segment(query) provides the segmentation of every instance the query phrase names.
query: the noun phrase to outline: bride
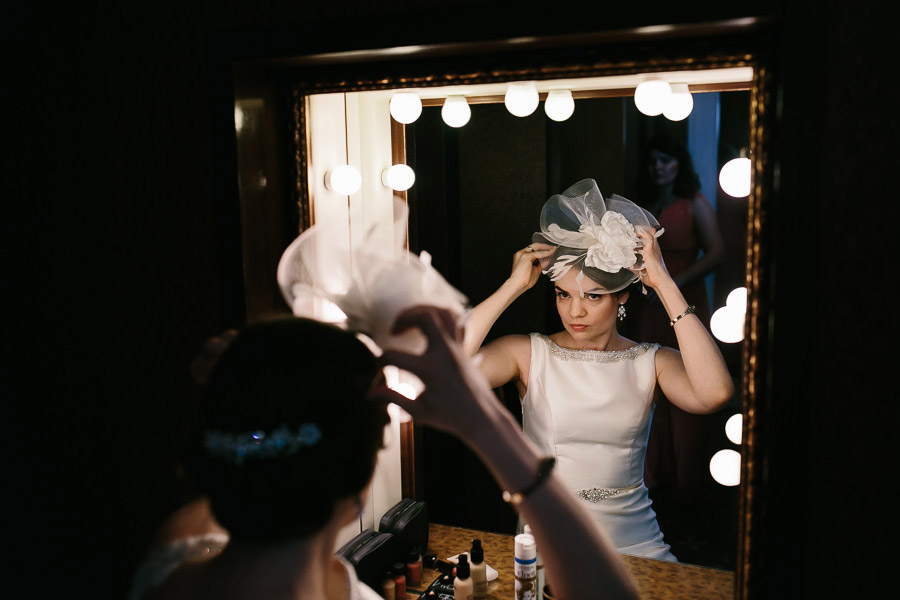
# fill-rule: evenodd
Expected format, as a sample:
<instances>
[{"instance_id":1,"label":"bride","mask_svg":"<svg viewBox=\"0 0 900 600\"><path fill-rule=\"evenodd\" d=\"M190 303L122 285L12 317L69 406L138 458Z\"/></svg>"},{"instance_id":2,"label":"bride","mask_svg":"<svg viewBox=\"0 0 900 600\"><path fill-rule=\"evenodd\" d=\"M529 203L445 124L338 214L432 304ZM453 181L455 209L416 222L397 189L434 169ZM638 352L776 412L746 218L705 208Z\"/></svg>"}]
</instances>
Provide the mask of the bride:
<instances>
[{"instance_id":1,"label":"bride","mask_svg":"<svg viewBox=\"0 0 900 600\"><path fill-rule=\"evenodd\" d=\"M722 407L733 394L733 382L717 346L667 271L656 240L658 223L648 212L618 195L604 201L593 179L585 179L546 201L541 216L541 231L535 234L533 244L515 253L511 275L492 295L471 310L466 323L465 350L478 358L481 370L493 388L514 380L522 403L524 433L544 454L556 457L559 475L611 538L620 553L677 561L664 541L643 480L643 461L657 386L675 405L691 413L710 413ZM480 346L496 320L513 301L535 284L542 271L555 283L556 305L564 330L551 334L509 335ZM617 333L616 320L625 318L631 285L637 283L655 290L671 320L679 349L630 340Z\"/></svg>"}]
</instances>

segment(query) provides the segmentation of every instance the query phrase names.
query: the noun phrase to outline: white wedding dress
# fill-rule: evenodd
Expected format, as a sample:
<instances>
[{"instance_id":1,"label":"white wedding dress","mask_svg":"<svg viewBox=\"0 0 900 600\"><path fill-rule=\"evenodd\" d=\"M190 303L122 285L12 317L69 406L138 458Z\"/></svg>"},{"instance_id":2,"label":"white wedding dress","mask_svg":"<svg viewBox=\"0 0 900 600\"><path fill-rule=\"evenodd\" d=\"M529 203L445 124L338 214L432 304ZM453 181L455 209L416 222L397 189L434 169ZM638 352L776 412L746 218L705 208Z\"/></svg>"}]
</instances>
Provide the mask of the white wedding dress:
<instances>
[{"instance_id":1,"label":"white wedding dress","mask_svg":"<svg viewBox=\"0 0 900 600\"><path fill-rule=\"evenodd\" d=\"M659 528L643 478L643 463L654 404L653 397L656 384L655 355L660 345L643 343L622 351L573 350L560 347L546 336L532 333L530 337L531 359L527 392L522 399L524 432L546 455L555 456L557 473L588 510L621 553L671 561L676 561Z\"/></svg>"}]
</instances>

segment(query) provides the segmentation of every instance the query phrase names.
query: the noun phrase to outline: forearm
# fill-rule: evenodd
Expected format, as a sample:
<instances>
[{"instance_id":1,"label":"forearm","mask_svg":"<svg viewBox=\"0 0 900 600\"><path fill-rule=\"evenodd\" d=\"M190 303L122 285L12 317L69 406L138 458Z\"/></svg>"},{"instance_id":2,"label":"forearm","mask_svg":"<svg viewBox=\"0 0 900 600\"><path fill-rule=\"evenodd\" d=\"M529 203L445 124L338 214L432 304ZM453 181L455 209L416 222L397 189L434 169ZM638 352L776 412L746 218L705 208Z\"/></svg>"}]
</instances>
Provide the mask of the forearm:
<instances>
[{"instance_id":1,"label":"forearm","mask_svg":"<svg viewBox=\"0 0 900 600\"><path fill-rule=\"evenodd\" d=\"M724 254L720 252L710 252L704 254L673 278L679 286L684 286L694 281L703 279L724 261Z\"/></svg>"},{"instance_id":2,"label":"forearm","mask_svg":"<svg viewBox=\"0 0 900 600\"><path fill-rule=\"evenodd\" d=\"M579 504L574 495L566 489L556 475L551 474L550 478L526 497L517 507L522 516L531 527L542 555L551 584L558 597L570 599L595 597L599 590L603 590L604 598L638 598L637 589L624 564L610 541ZM511 491L522 490L533 481L537 472L540 457L534 447L523 438L518 425L504 410L486 417L484 425L467 437L466 442L488 467L502 488Z\"/></svg>"},{"instance_id":3,"label":"forearm","mask_svg":"<svg viewBox=\"0 0 900 600\"><path fill-rule=\"evenodd\" d=\"M467 355L474 357L493 325L499 317L527 288L517 284L508 278L493 294L473 308L468 314L465 325L465 336L462 344Z\"/></svg>"},{"instance_id":4,"label":"forearm","mask_svg":"<svg viewBox=\"0 0 900 600\"><path fill-rule=\"evenodd\" d=\"M708 330L696 315L688 314L678 320L673 326L684 366L694 397L702 411L713 411L721 407L733 394L733 381L718 347ZM675 282L671 281L659 286L656 291L670 319L674 319L688 308L688 304Z\"/></svg>"}]
</instances>

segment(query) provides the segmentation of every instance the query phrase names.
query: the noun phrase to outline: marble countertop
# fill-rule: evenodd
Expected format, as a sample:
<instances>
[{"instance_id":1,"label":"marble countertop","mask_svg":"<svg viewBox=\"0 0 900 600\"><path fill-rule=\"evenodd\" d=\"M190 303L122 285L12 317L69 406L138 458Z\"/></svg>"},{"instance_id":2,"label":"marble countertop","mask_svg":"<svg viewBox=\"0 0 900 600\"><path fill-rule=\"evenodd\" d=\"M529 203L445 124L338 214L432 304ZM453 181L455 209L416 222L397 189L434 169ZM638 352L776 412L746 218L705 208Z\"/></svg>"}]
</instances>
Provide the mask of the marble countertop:
<instances>
[{"instance_id":1,"label":"marble countertop","mask_svg":"<svg viewBox=\"0 0 900 600\"><path fill-rule=\"evenodd\" d=\"M638 585L642 598L659 599L725 600L733 598L734 574L730 572L693 565L623 555L623 559ZM474 538L481 539L485 554L485 562L498 571L498 578L489 584L487 599L493 600L510 600L514 598L514 584L513 567L514 547L513 536L435 524L430 525L428 552L436 554L437 558L444 560L459 553L468 551ZM423 569L421 585L407 588L407 600L418 599L432 581L441 576L439 571L432 569Z\"/></svg>"}]
</instances>

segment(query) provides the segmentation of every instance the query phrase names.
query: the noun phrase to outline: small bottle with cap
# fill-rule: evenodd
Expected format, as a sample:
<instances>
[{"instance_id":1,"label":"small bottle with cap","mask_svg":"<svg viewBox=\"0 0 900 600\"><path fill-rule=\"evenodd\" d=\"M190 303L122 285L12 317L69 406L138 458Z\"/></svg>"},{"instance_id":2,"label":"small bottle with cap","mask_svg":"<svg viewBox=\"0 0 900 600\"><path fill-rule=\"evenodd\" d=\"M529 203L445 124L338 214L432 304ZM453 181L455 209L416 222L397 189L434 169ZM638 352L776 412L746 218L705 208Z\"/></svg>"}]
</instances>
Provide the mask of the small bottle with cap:
<instances>
[{"instance_id":1,"label":"small bottle with cap","mask_svg":"<svg viewBox=\"0 0 900 600\"><path fill-rule=\"evenodd\" d=\"M472 546L470 552L470 566L471 576L473 583L473 597L476 599L481 599L486 597L488 588L486 564L484 561L484 553L481 541L480 539L473 539Z\"/></svg>"},{"instance_id":2,"label":"small bottle with cap","mask_svg":"<svg viewBox=\"0 0 900 600\"><path fill-rule=\"evenodd\" d=\"M458 563L456 569L456 576L453 583L454 589L454 600L473 600L474 587L470 572L470 566L466 554L460 554L458 558Z\"/></svg>"},{"instance_id":3,"label":"small bottle with cap","mask_svg":"<svg viewBox=\"0 0 900 600\"><path fill-rule=\"evenodd\" d=\"M543 591L545 583L544 567L540 553L535 545L536 570L537 592L535 596L536 600L543 600ZM533 534L529 525L525 524L523 529L523 533L533 536Z\"/></svg>"},{"instance_id":4,"label":"small bottle with cap","mask_svg":"<svg viewBox=\"0 0 900 600\"><path fill-rule=\"evenodd\" d=\"M532 535L523 533L516 536L515 541L514 571L515 577L515 600L527 600L534 599L537 593L536 554L536 546Z\"/></svg>"}]
</instances>

